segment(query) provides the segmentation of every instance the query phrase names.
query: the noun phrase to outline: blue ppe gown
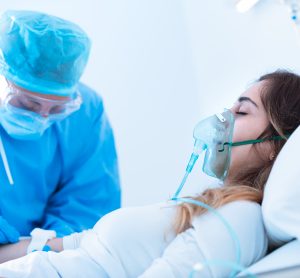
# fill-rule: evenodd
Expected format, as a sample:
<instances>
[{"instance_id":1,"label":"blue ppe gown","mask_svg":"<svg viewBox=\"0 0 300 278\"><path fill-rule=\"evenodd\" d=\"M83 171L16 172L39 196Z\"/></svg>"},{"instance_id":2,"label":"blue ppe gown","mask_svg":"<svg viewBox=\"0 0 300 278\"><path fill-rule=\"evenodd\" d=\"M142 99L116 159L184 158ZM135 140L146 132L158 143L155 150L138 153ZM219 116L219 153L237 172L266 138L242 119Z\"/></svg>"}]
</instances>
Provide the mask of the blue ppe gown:
<instances>
[{"instance_id":1,"label":"blue ppe gown","mask_svg":"<svg viewBox=\"0 0 300 278\"><path fill-rule=\"evenodd\" d=\"M0 125L0 132L14 184L10 185L2 160L0 160L0 244L19 240L16 235L28 236L35 227L55 230L58 237L90 228L95 224L97 220L107 213L120 207L120 189L117 158L112 130L104 110L101 97L85 85L80 84L78 88L81 94L83 102L80 109L62 121L54 124L48 128L40 139L32 141L12 139Z\"/></svg>"}]
</instances>

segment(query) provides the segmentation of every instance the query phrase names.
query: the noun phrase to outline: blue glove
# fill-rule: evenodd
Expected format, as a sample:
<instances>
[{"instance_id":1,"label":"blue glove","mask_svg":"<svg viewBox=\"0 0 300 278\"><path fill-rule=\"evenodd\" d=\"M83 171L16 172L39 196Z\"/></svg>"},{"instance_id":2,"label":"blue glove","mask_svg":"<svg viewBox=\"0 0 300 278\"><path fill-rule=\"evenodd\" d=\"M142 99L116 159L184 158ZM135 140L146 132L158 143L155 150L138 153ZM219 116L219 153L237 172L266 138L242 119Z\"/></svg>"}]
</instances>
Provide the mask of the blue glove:
<instances>
[{"instance_id":1,"label":"blue glove","mask_svg":"<svg viewBox=\"0 0 300 278\"><path fill-rule=\"evenodd\" d=\"M8 223L1 215L0 217L0 244L14 243L19 241L20 234L19 233L14 227L9 224Z\"/></svg>"}]
</instances>

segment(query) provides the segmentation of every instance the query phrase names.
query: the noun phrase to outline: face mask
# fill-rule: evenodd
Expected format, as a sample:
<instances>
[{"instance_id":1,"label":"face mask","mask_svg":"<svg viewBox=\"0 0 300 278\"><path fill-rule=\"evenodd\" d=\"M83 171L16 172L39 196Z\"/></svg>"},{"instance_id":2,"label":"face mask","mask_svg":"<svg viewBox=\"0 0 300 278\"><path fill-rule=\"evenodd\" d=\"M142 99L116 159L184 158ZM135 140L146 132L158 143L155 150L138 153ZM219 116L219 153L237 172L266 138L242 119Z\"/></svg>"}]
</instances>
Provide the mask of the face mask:
<instances>
[{"instance_id":1,"label":"face mask","mask_svg":"<svg viewBox=\"0 0 300 278\"><path fill-rule=\"evenodd\" d=\"M216 114L203 120L196 125L193 136L195 140L195 146L200 146L201 150L206 150L203 166L202 168L203 172L210 176L223 180L227 175L230 163L231 151L232 145L225 144L228 142L232 142L234 124L235 118L230 110L226 110L222 113Z\"/></svg>"},{"instance_id":2,"label":"face mask","mask_svg":"<svg viewBox=\"0 0 300 278\"><path fill-rule=\"evenodd\" d=\"M270 140L282 140L290 137L286 134L286 138L279 136L275 136L270 138L244 141L238 142L232 142L235 118L230 110L225 109L223 113L213 115L199 122L194 129L193 135L195 140L194 149L186 169L185 175L179 187L173 197L173 198L177 198L185 183L189 174L192 170L201 152L206 151L202 170L206 174L222 181L226 179L229 170L231 157L231 151L232 147L250 144L255 144Z\"/></svg>"},{"instance_id":3,"label":"face mask","mask_svg":"<svg viewBox=\"0 0 300 278\"><path fill-rule=\"evenodd\" d=\"M35 140L41 137L46 129L56 120L52 118L44 118L36 114L37 113L27 111L26 114L21 114L13 110L18 110L18 108L11 107L9 110L3 109L5 108L0 108L0 121L2 126L8 134L12 137L16 139L29 140Z\"/></svg>"}]
</instances>

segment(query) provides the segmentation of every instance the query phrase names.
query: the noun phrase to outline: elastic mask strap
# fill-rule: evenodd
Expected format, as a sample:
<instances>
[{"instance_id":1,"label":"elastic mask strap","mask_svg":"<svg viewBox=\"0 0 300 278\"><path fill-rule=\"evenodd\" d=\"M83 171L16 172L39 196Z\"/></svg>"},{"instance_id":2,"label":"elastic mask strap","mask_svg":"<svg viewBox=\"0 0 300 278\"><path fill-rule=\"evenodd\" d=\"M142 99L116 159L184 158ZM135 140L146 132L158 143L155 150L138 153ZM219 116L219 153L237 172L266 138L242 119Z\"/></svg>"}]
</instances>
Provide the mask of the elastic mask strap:
<instances>
[{"instance_id":1,"label":"elastic mask strap","mask_svg":"<svg viewBox=\"0 0 300 278\"><path fill-rule=\"evenodd\" d=\"M223 143L223 147L220 151L219 149L218 152L223 152L225 150L225 146L228 145L234 147L234 146L238 146L252 144L260 143L262 142L274 140L278 141L279 140L284 140L290 137L290 135L285 135L285 137L279 136L275 136L268 138L263 139L249 140L237 142L227 142Z\"/></svg>"},{"instance_id":2,"label":"elastic mask strap","mask_svg":"<svg viewBox=\"0 0 300 278\"><path fill-rule=\"evenodd\" d=\"M10 169L7 158L6 154L2 140L2 138L0 135L0 153L4 166L7 176L8 180L10 184L10 185L14 185L14 183Z\"/></svg>"}]
</instances>

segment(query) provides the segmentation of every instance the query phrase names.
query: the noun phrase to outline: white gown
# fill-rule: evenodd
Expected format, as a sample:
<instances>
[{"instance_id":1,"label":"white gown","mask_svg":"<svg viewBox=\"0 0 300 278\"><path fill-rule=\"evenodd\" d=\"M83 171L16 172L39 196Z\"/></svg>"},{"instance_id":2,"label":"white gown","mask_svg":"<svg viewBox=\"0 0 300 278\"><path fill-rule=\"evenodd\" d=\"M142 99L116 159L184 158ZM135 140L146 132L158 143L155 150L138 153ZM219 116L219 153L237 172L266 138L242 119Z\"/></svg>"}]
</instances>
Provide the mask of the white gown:
<instances>
[{"instance_id":1,"label":"white gown","mask_svg":"<svg viewBox=\"0 0 300 278\"><path fill-rule=\"evenodd\" d=\"M233 240L222 222L213 213L206 213L193 220L193 227L176 236L172 229L175 213L175 206L170 203L162 203L149 206L126 208L119 209L105 216L97 222L93 229L81 234L74 234L64 238L64 244L74 249L66 250L60 253L50 252L35 252L23 257L0 265L0 277L18 278L35 277L54 278L58 277L71 278L82 277L95 278L127 278L132 277L149 278L171 278L188 277L196 263L215 259L235 262L236 256L236 250ZM236 201L221 207L218 211L227 221L237 235L240 243L241 251L241 259L240 264L245 267L249 266L264 256L267 248L267 240L263 224L260 205L247 201ZM212 264L203 268L200 277L228 277L232 270L228 267Z\"/></svg>"}]
</instances>

